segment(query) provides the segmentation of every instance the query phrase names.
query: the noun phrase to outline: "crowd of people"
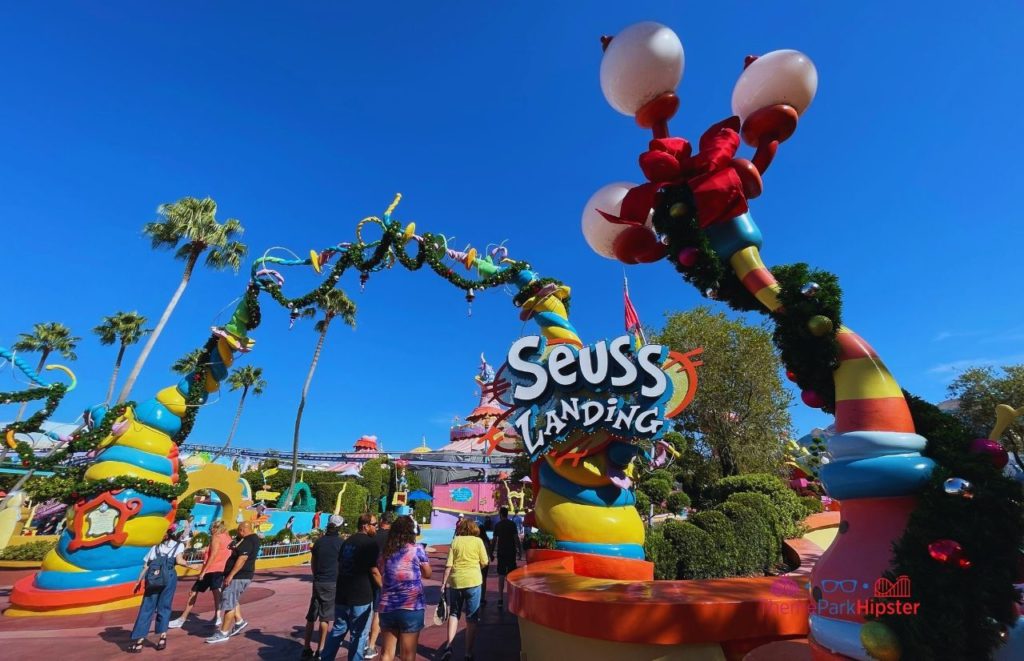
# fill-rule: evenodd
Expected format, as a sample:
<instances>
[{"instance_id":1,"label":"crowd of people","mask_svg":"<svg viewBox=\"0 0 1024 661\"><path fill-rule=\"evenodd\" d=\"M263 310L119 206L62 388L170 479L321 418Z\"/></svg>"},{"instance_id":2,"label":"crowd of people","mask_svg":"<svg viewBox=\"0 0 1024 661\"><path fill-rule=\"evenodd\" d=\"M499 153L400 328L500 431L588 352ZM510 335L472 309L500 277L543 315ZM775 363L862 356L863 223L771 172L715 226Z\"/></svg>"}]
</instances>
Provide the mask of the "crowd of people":
<instances>
[{"instance_id":1,"label":"crowd of people","mask_svg":"<svg viewBox=\"0 0 1024 661\"><path fill-rule=\"evenodd\" d=\"M343 645L350 661L373 659L413 661L416 657L420 632L426 624L427 598L423 582L433 576L424 545L416 543L419 529L413 518L388 512L379 517L369 512L359 516L356 532L343 539L340 533L344 522L338 514L330 517L324 532L311 548L312 591L306 617L302 658L334 661ZM185 566L183 533L191 533L191 520L183 530L172 526L162 542L148 552L136 589L144 596L132 633L129 653L141 651L154 620L159 650L167 648L167 629L183 627L201 593L211 591L214 603L213 634L205 640L210 644L225 643L245 629L248 624L241 613L240 599L253 579L261 542L249 520L239 524L236 538L230 538L223 520L211 525L211 541L204 554L199 576L191 588L184 612L171 621L171 606L177 583L175 565ZM498 608L503 608L506 577L516 567L523 551L517 524L510 520L507 508L502 508L489 537L474 519L462 518L458 521L441 582L441 599L432 621L447 625L447 637L436 658L448 661L461 619L465 619L465 659L471 661L489 567L495 559L499 588Z\"/></svg>"}]
</instances>

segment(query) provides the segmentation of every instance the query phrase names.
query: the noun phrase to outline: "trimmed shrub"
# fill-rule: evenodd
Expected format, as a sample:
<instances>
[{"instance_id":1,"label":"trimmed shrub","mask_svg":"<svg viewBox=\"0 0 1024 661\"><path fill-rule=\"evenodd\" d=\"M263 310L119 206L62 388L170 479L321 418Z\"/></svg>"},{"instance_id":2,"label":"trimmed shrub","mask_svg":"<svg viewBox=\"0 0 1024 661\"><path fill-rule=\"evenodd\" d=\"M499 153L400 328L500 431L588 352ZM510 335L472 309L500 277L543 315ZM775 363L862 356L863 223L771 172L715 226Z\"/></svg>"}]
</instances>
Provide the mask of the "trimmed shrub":
<instances>
[{"instance_id":1,"label":"trimmed shrub","mask_svg":"<svg viewBox=\"0 0 1024 661\"><path fill-rule=\"evenodd\" d=\"M651 501L648 496L644 492L637 490L635 493L636 498L635 507L639 512L641 517L645 520L649 514Z\"/></svg>"},{"instance_id":2,"label":"trimmed shrub","mask_svg":"<svg viewBox=\"0 0 1024 661\"><path fill-rule=\"evenodd\" d=\"M645 541L645 554L647 560L654 563L654 578L658 580L673 580L677 578L679 558L679 549L665 537L662 525L650 530Z\"/></svg>"},{"instance_id":3,"label":"trimmed shrub","mask_svg":"<svg viewBox=\"0 0 1024 661\"><path fill-rule=\"evenodd\" d=\"M638 489L648 497L656 506L661 504L668 497L672 490L672 486L668 477L659 475L648 479L640 483Z\"/></svg>"},{"instance_id":4,"label":"trimmed shrub","mask_svg":"<svg viewBox=\"0 0 1024 661\"><path fill-rule=\"evenodd\" d=\"M733 525L737 544L737 560L734 573L741 576L761 575L773 569L777 543L771 523L765 520L754 509L733 501L720 504L714 509L727 516Z\"/></svg>"},{"instance_id":5,"label":"trimmed shrub","mask_svg":"<svg viewBox=\"0 0 1024 661\"><path fill-rule=\"evenodd\" d=\"M664 538L675 550L677 561L675 579L702 579L719 577L715 572L714 562L712 557L715 551L715 543L709 533L689 522L669 521L659 528Z\"/></svg>"},{"instance_id":6,"label":"trimmed shrub","mask_svg":"<svg viewBox=\"0 0 1024 661\"><path fill-rule=\"evenodd\" d=\"M770 546L765 550L768 558L765 570L772 571L781 560L781 547L782 537L781 532L784 528L784 523L780 514L776 509L770 498L762 493L746 492L739 492L729 496L726 503L733 503L747 507L753 510L760 521L764 522L768 529Z\"/></svg>"},{"instance_id":7,"label":"trimmed shrub","mask_svg":"<svg viewBox=\"0 0 1024 661\"><path fill-rule=\"evenodd\" d=\"M712 548L707 558L713 577L724 577L735 575L738 562L738 545L736 532L730 519L721 512L710 510L700 512L689 518L693 524L708 533L711 539Z\"/></svg>"},{"instance_id":8,"label":"trimmed shrub","mask_svg":"<svg viewBox=\"0 0 1024 661\"><path fill-rule=\"evenodd\" d=\"M205 532L196 532L192 537L188 544L191 549L195 548L198 543L200 548L205 548L209 546L211 542L211 538L209 534Z\"/></svg>"},{"instance_id":9,"label":"trimmed shrub","mask_svg":"<svg viewBox=\"0 0 1024 661\"><path fill-rule=\"evenodd\" d=\"M0 551L0 560L17 561L42 561L49 551L53 549L56 545L56 541L34 541L29 543L8 547Z\"/></svg>"},{"instance_id":10,"label":"trimmed shrub","mask_svg":"<svg viewBox=\"0 0 1024 661\"><path fill-rule=\"evenodd\" d=\"M765 474L749 474L724 478L716 482L712 489L712 496L715 502L726 501L730 495L740 492L756 492L768 496L779 513L782 523L781 534L782 538L792 538L800 536L802 529L801 523L805 515L805 509L796 493L780 478Z\"/></svg>"},{"instance_id":11,"label":"trimmed shrub","mask_svg":"<svg viewBox=\"0 0 1024 661\"><path fill-rule=\"evenodd\" d=\"M534 533L528 533L524 543L527 549L555 549L556 545L556 539L553 534L538 531Z\"/></svg>"},{"instance_id":12,"label":"trimmed shrub","mask_svg":"<svg viewBox=\"0 0 1024 661\"><path fill-rule=\"evenodd\" d=\"M800 502L804 508L805 516L809 516L813 514L823 512L824 508L820 497L811 495L800 497Z\"/></svg>"},{"instance_id":13,"label":"trimmed shrub","mask_svg":"<svg viewBox=\"0 0 1024 661\"><path fill-rule=\"evenodd\" d=\"M351 533L356 531L358 517L366 510L368 492L366 488L354 483L350 483L341 498L341 505L340 512L345 521L340 531L346 533Z\"/></svg>"},{"instance_id":14,"label":"trimmed shrub","mask_svg":"<svg viewBox=\"0 0 1024 661\"><path fill-rule=\"evenodd\" d=\"M691 505L691 498L684 492L678 491L670 494L667 499L667 508L669 512L678 514L682 512Z\"/></svg>"}]
</instances>

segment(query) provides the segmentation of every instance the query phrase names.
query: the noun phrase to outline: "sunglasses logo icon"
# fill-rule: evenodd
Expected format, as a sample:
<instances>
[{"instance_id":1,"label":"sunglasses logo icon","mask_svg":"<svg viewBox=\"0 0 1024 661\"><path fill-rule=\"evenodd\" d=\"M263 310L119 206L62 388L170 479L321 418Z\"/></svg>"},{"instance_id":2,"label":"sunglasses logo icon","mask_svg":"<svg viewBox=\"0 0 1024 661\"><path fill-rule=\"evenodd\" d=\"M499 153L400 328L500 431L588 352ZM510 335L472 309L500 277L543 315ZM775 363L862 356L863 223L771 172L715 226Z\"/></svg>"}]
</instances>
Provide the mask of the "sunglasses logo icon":
<instances>
[{"instance_id":1,"label":"sunglasses logo icon","mask_svg":"<svg viewBox=\"0 0 1024 661\"><path fill-rule=\"evenodd\" d=\"M858 582L856 579L838 580L830 580L826 579L821 582L821 587L824 593L832 593L838 591L849 594L851 594L855 592L858 586Z\"/></svg>"}]
</instances>

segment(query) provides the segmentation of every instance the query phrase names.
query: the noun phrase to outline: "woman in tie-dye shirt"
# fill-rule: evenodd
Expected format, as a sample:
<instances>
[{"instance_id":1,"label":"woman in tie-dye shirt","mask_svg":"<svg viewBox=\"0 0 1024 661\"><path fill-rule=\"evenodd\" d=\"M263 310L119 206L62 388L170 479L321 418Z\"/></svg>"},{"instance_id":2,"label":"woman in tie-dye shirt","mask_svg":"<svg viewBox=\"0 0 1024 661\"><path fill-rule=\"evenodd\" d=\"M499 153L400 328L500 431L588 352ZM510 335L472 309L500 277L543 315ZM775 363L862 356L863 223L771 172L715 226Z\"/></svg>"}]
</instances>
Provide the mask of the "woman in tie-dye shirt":
<instances>
[{"instance_id":1,"label":"woman in tie-dye shirt","mask_svg":"<svg viewBox=\"0 0 1024 661\"><path fill-rule=\"evenodd\" d=\"M392 524L387 542L379 561L379 568L383 581L378 611L382 636L382 660L389 661L396 658L396 648L401 649L398 658L402 661L415 661L419 634L424 626L425 605L423 579L431 577L431 568L423 547L416 544L413 520L403 515Z\"/></svg>"}]
</instances>

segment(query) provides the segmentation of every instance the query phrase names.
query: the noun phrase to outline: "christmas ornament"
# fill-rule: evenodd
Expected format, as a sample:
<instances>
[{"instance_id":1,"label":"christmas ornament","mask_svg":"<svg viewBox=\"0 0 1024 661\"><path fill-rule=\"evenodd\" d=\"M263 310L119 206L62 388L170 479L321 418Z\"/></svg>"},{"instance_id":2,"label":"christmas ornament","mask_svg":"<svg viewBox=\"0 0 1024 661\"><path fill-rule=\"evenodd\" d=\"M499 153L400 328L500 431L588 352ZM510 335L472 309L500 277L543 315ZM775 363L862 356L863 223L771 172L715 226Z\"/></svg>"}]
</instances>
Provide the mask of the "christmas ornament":
<instances>
[{"instance_id":1,"label":"christmas ornament","mask_svg":"<svg viewBox=\"0 0 1024 661\"><path fill-rule=\"evenodd\" d=\"M689 207L685 203L679 202L674 204L670 207L669 212L670 216L674 218L681 218L689 214Z\"/></svg>"},{"instance_id":2,"label":"christmas ornament","mask_svg":"<svg viewBox=\"0 0 1024 661\"><path fill-rule=\"evenodd\" d=\"M717 299L718 293L716 289L712 288L707 288L704 293L705 297L711 299Z\"/></svg>"},{"instance_id":3,"label":"christmas ornament","mask_svg":"<svg viewBox=\"0 0 1024 661\"><path fill-rule=\"evenodd\" d=\"M863 624L860 630L860 642L871 657L880 661L899 661L902 652L899 639L895 632L883 623L876 621L868 621Z\"/></svg>"},{"instance_id":4,"label":"christmas ornament","mask_svg":"<svg viewBox=\"0 0 1024 661\"><path fill-rule=\"evenodd\" d=\"M809 298L816 296L820 289L820 285L815 282L811 281L804 284L801 288L801 294Z\"/></svg>"},{"instance_id":5,"label":"christmas ornament","mask_svg":"<svg viewBox=\"0 0 1024 661\"><path fill-rule=\"evenodd\" d=\"M938 562L945 564L954 564L964 569L971 567L971 561L964 556L963 548L958 542L948 539L942 539L933 542L928 545L928 551L931 557Z\"/></svg>"},{"instance_id":6,"label":"christmas ornament","mask_svg":"<svg viewBox=\"0 0 1024 661\"><path fill-rule=\"evenodd\" d=\"M973 485L968 481L962 478L955 477L945 480L943 486L945 493L952 495L959 495L968 499L973 497Z\"/></svg>"},{"instance_id":7,"label":"christmas ornament","mask_svg":"<svg viewBox=\"0 0 1024 661\"><path fill-rule=\"evenodd\" d=\"M699 251L693 247L688 247L681 250L680 251L677 259L680 265L686 268L690 268L697 263L699 256Z\"/></svg>"},{"instance_id":8,"label":"christmas ornament","mask_svg":"<svg viewBox=\"0 0 1024 661\"><path fill-rule=\"evenodd\" d=\"M823 315L813 315L808 321L807 327L812 334L818 337L820 337L832 332L834 326L832 320Z\"/></svg>"},{"instance_id":9,"label":"christmas ornament","mask_svg":"<svg viewBox=\"0 0 1024 661\"><path fill-rule=\"evenodd\" d=\"M369 278L369 274L363 271L360 275L360 286L361 292L365 291L366 284Z\"/></svg>"},{"instance_id":10,"label":"christmas ornament","mask_svg":"<svg viewBox=\"0 0 1024 661\"><path fill-rule=\"evenodd\" d=\"M664 234L659 234L658 236L657 234L658 241L663 245L668 245L670 241L668 235Z\"/></svg>"},{"instance_id":11,"label":"christmas ornament","mask_svg":"<svg viewBox=\"0 0 1024 661\"><path fill-rule=\"evenodd\" d=\"M801 399L806 405L812 408L821 408L825 406L825 401L816 391L810 390L803 390L801 393Z\"/></svg>"},{"instance_id":12,"label":"christmas ornament","mask_svg":"<svg viewBox=\"0 0 1024 661\"><path fill-rule=\"evenodd\" d=\"M796 382L797 378L795 373L791 370L787 370L786 372L786 376L788 380L792 382Z\"/></svg>"},{"instance_id":13,"label":"christmas ornament","mask_svg":"<svg viewBox=\"0 0 1024 661\"><path fill-rule=\"evenodd\" d=\"M1007 451L996 441L985 438L980 438L973 441L970 447L971 453L987 455L993 465L998 469L1003 469L1007 464L1009 459Z\"/></svg>"}]
</instances>

